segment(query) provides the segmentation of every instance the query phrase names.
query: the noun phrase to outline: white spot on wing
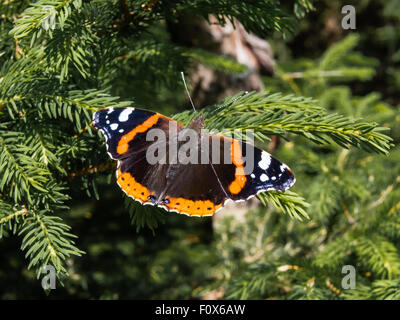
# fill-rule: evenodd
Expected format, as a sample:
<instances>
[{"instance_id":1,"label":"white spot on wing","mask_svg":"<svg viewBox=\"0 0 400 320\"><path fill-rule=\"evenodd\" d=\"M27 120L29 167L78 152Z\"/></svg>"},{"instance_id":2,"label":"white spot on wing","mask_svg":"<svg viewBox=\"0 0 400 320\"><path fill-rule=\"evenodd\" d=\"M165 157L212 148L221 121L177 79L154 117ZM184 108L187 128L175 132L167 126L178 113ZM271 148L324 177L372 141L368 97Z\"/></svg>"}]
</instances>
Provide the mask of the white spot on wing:
<instances>
[{"instance_id":1,"label":"white spot on wing","mask_svg":"<svg viewBox=\"0 0 400 320\"><path fill-rule=\"evenodd\" d=\"M116 130L118 128L118 124L116 123L114 123L110 125L110 127L112 130Z\"/></svg>"},{"instance_id":2,"label":"white spot on wing","mask_svg":"<svg viewBox=\"0 0 400 320\"><path fill-rule=\"evenodd\" d=\"M253 174L251 174L251 178L255 178L255 175Z\"/></svg>"},{"instance_id":3,"label":"white spot on wing","mask_svg":"<svg viewBox=\"0 0 400 320\"><path fill-rule=\"evenodd\" d=\"M262 175L261 173L260 179L263 183L264 182L270 179L268 177L267 175L263 173Z\"/></svg>"},{"instance_id":4,"label":"white spot on wing","mask_svg":"<svg viewBox=\"0 0 400 320\"><path fill-rule=\"evenodd\" d=\"M109 114L113 112L114 110L114 108L112 107L108 109L107 114Z\"/></svg>"},{"instance_id":5,"label":"white spot on wing","mask_svg":"<svg viewBox=\"0 0 400 320\"><path fill-rule=\"evenodd\" d=\"M124 110L123 110L119 116L118 120L121 122L125 122L129 119L129 115L133 112L133 109L132 108L128 108Z\"/></svg>"},{"instance_id":6,"label":"white spot on wing","mask_svg":"<svg viewBox=\"0 0 400 320\"><path fill-rule=\"evenodd\" d=\"M120 129L119 132L122 133L124 132L124 129Z\"/></svg>"},{"instance_id":7,"label":"white spot on wing","mask_svg":"<svg viewBox=\"0 0 400 320\"><path fill-rule=\"evenodd\" d=\"M266 170L269 168L271 162L271 158L269 154L267 152L263 151L261 155L261 159L258 163L258 165L261 169Z\"/></svg>"}]
</instances>

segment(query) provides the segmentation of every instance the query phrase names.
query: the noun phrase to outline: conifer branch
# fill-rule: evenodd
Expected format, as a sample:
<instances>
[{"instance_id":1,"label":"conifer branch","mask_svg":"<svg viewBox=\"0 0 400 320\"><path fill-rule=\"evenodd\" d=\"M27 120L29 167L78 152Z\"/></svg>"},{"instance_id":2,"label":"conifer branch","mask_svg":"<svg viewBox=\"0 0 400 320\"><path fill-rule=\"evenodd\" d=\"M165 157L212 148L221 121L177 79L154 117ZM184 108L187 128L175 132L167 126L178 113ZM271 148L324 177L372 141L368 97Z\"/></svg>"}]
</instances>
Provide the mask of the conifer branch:
<instances>
[{"instance_id":1,"label":"conifer branch","mask_svg":"<svg viewBox=\"0 0 400 320\"><path fill-rule=\"evenodd\" d=\"M73 239L75 235L69 233L70 227L62 222L61 217L51 216L45 211L36 212L32 210L28 210L28 214L18 235L23 236L21 249L27 251L25 256L30 260L28 268L34 267L37 272L37 278L41 273L41 267L50 264L55 267L58 276L68 274L63 264L67 258L73 255L77 256L81 256L84 252L75 247Z\"/></svg>"},{"instance_id":2,"label":"conifer branch","mask_svg":"<svg viewBox=\"0 0 400 320\"><path fill-rule=\"evenodd\" d=\"M43 27L43 23L50 19L53 14L55 14L54 21L57 25L57 27L63 29L65 22L71 14L73 10L79 10L82 5L82 0L41 0L34 3L23 12L17 21L15 26L11 31L12 35L17 38L21 38L31 36L32 42L38 38L45 29ZM50 27L47 31L51 32L52 28Z\"/></svg>"},{"instance_id":3,"label":"conifer branch","mask_svg":"<svg viewBox=\"0 0 400 320\"><path fill-rule=\"evenodd\" d=\"M264 136L271 135L279 135L286 138L284 134L288 132L303 136L318 144L328 144L332 141L347 149L352 145L367 151L387 154L391 146L392 139L381 132L389 130L374 123L365 122L360 119L353 119L337 114L329 114L316 104L313 100L300 97L288 96L282 96L278 94L260 93L253 92L246 95L240 94L230 98L232 103L218 111L218 108L227 104L228 99L223 102L207 108L201 113L206 117L207 128L219 130L223 134L234 133L235 130L244 130L249 129ZM175 117L187 123L188 112Z\"/></svg>"}]
</instances>

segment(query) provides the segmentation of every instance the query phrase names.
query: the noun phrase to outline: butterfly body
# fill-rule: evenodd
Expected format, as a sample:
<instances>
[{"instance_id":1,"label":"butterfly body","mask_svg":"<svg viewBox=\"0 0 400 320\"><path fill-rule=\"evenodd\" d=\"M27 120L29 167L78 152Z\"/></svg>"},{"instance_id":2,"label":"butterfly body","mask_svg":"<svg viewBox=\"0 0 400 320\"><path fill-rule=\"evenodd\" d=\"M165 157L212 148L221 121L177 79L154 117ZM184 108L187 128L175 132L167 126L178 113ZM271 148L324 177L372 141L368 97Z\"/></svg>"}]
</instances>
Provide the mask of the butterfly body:
<instances>
[{"instance_id":1,"label":"butterfly body","mask_svg":"<svg viewBox=\"0 0 400 320\"><path fill-rule=\"evenodd\" d=\"M168 211L181 213L193 216L209 216L221 209L227 200L244 201L261 192L271 190L285 191L295 183L294 175L289 168L264 151L241 141L203 132L204 120L202 116L195 118L187 127L172 119L151 111L131 108L108 108L97 111L94 115L94 125L106 136L108 152L111 158L118 161L117 174L117 182L126 194L144 205L156 205ZM247 157L250 153L252 158Z\"/></svg>"}]
</instances>

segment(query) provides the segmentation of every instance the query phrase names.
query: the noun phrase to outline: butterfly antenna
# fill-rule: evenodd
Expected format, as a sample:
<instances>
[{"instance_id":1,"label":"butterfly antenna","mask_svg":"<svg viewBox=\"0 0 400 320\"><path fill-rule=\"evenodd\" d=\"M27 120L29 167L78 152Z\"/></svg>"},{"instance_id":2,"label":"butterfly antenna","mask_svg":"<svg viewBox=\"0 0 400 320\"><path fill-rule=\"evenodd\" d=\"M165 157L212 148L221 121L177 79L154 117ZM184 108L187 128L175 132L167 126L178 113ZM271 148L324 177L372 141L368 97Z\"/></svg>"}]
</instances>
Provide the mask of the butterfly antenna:
<instances>
[{"instance_id":1,"label":"butterfly antenna","mask_svg":"<svg viewBox=\"0 0 400 320\"><path fill-rule=\"evenodd\" d=\"M181 72L182 79L186 90L188 96L194 111L196 112L196 109L192 100L188 89L186 83L185 79L184 74L185 73Z\"/></svg>"},{"instance_id":2,"label":"butterfly antenna","mask_svg":"<svg viewBox=\"0 0 400 320\"><path fill-rule=\"evenodd\" d=\"M250 92L246 91L241 94L241 95L230 101L215 109L214 108L214 112L218 111L220 109L228 106L232 104L243 97L244 96L248 94Z\"/></svg>"}]
</instances>

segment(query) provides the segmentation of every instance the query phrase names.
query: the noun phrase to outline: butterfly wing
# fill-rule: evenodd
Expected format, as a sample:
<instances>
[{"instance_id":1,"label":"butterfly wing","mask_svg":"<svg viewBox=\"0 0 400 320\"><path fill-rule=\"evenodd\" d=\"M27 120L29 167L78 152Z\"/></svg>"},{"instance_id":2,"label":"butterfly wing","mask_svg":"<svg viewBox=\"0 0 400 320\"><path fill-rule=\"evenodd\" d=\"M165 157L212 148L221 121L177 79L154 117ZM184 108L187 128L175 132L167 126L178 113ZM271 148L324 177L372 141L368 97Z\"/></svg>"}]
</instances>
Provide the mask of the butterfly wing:
<instances>
[{"instance_id":1,"label":"butterfly wing","mask_svg":"<svg viewBox=\"0 0 400 320\"><path fill-rule=\"evenodd\" d=\"M154 199L158 197L165 185L165 165L156 163L151 165L147 160L147 150L155 141L149 141L146 137L150 129L155 128L165 132L165 137L168 138L168 130L170 123L174 123L178 130L184 127L179 123L171 119L160 114L145 110L133 108L107 108L97 111L94 115L94 126L101 130L106 139L107 149L109 154L112 159L118 160L117 177L117 182L122 189L127 195L144 204L154 204Z\"/></svg>"},{"instance_id":2,"label":"butterfly wing","mask_svg":"<svg viewBox=\"0 0 400 320\"><path fill-rule=\"evenodd\" d=\"M120 160L128 157L147 148L152 142L150 141L146 141L146 134L147 130L153 127L164 127L171 120L163 115L146 110L131 108L106 108L100 110L95 113L93 118L94 126L101 130L106 139L108 152L111 158L116 160Z\"/></svg>"},{"instance_id":3,"label":"butterfly wing","mask_svg":"<svg viewBox=\"0 0 400 320\"><path fill-rule=\"evenodd\" d=\"M161 206L170 211L181 213L192 216L208 216L213 214L222 207L227 197L210 165L211 164L184 164L186 165L169 166L167 176L167 187L165 191L164 200Z\"/></svg>"},{"instance_id":4,"label":"butterfly wing","mask_svg":"<svg viewBox=\"0 0 400 320\"><path fill-rule=\"evenodd\" d=\"M163 205L167 210L186 214L192 216L199 216L212 215L223 206L226 200L244 201L261 192L271 190L285 191L293 185L295 181L292 171L284 164L274 158L268 153L251 145L237 140L215 135L206 135L201 138L209 140L205 148L200 141L196 149L201 150L207 149L207 154L203 159L198 151L197 163L169 165L166 172L166 188L164 197L168 202ZM207 163L201 161L209 159ZM213 154L217 151L217 155Z\"/></svg>"},{"instance_id":5,"label":"butterfly wing","mask_svg":"<svg viewBox=\"0 0 400 320\"><path fill-rule=\"evenodd\" d=\"M246 200L261 192L271 190L277 190L283 192L290 188L295 182L295 178L293 173L287 165L274 158L268 153L250 144L234 139L217 136L210 136L210 139L220 139L223 146L220 150L221 158L220 164L212 164L219 179L230 199L237 201ZM230 155L231 164L227 164L228 160Z\"/></svg>"}]
</instances>

